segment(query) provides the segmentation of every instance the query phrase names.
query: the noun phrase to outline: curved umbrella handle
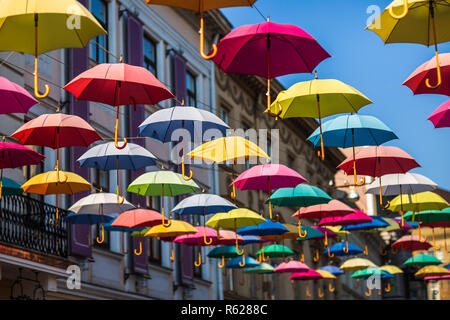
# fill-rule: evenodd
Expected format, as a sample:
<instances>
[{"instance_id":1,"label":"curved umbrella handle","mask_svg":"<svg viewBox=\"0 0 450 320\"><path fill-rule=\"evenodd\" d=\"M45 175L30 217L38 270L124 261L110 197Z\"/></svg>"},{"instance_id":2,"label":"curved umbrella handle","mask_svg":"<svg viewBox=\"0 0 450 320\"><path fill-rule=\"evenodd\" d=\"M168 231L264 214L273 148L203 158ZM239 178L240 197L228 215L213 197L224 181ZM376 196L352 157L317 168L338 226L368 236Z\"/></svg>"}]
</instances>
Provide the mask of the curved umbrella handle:
<instances>
[{"instance_id":1,"label":"curved umbrella handle","mask_svg":"<svg viewBox=\"0 0 450 320\"><path fill-rule=\"evenodd\" d=\"M388 209L390 207L391 203L390 201L387 201L386 205L382 205L382 206L384 209ZM405 224L401 225L404 226L404 225Z\"/></svg>"},{"instance_id":2,"label":"curved umbrella handle","mask_svg":"<svg viewBox=\"0 0 450 320\"><path fill-rule=\"evenodd\" d=\"M233 177L233 182L232 184L233 188L231 193L230 196L232 200L235 200L236 198L236 190L234 182L234 178Z\"/></svg>"},{"instance_id":3,"label":"curved umbrella handle","mask_svg":"<svg viewBox=\"0 0 450 320\"><path fill-rule=\"evenodd\" d=\"M396 15L393 11L393 7L392 5L389 9L389 15L393 18L399 20L405 18L408 13L409 10L408 5L408 0L403 0L403 10L401 14L400 15Z\"/></svg>"},{"instance_id":4,"label":"curved umbrella handle","mask_svg":"<svg viewBox=\"0 0 450 320\"><path fill-rule=\"evenodd\" d=\"M210 245L213 241L212 237L211 239L210 237L209 241L207 241L206 232L204 228L204 244L206 245Z\"/></svg>"},{"instance_id":5,"label":"curved umbrella handle","mask_svg":"<svg viewBox=\"0 0 450 320\"><path fill-rule=\"evenodd\" d=\"M174 254L174 249L172 246L170 260L172 262L174 262L175 259Z\"/></svg>"},{"instance_id":6,"label":"curved umbrella handle","mask_svg":"<svg viewBox=\"0 0 450 320\"><path fill-rule=\"evenodd\" d=\"M420 221L418 224L418 232L419 240L422 244L423 243L427 241L427 236L424 237L424 239L422 239L421 229L420 225Z\"/></svg>"},{"instance_id":7,"label":"curved umbrella handle","mask_svg":"<svg viewBox=\"0 0 450 320\"><path fill-rule=\"evenodd\" d=\"M119 187L117 184L117 193L116 191L117 198L117 202L120 206L121 205L124 203L125 199L125 197L124 196L120 196L119 191Z\"/></svg>"},{"instance_id":8,"label":"curved umbrella handle","mask_svg":"<svg viewBox=\"0 0 450 320\"><path fill-rule=\"evenodd\" d=\"M430 83L430 79L428 77L425 82L425 83L428 88L433 89L437 89L442 83L442 78L441 71L439 63L438 53L436 50L437 71L437 82L435 85L431 85Z\"/></svg>"},{"instance_id":9,"label":"curved umbrella handle","mask_svg":"<svg viewBox=\"0 0 450 320\"><path fill-rule=\"evenodd\" d=\"M328 287L329 291L330 292L334 292L335 290L335 286L334 288L331 282L330 282Z\"/></svg>"},{"instance_id":10,"label":"curved umbrella handle","mask_svg":"<svg viewBox=\"0 0 450 320\"><path fill-rule=\"evenodd\" d=\"M274 120L278 120L283 110L282 106L280 105L282 104L278 104L278 108L279 110L277 113L273 113L270 109L270 103L268 99L268 105L266 110L264 111L266 112L272 117L276 119Z\"/></svg>"},{"instance_id":11,"label":"curved umbrella handle","mask_svg":"<svg viewBox=\"0 0 450 320\"><path fill-rule=\"evenodd\" d=\"M244 253L244 250L243 249L241 250L240 251L238 243L238 239L236 236L236 254L241 255L245 254Z\"/></svg>"},{"instance_id":12,"label":"curved umbrella handle","mask_svg":"<svg viewBox=\"0 0 450 320\"><path fill-rule=\"evenodd\" d=\"M307 297L311 297L311 294L309 290L309 288L307 285L306 289L306 293Z\"/></svg>"},{"instance_id":13,"label":"curved umbrella handle","mask_svg":"<svg viewBox=\"0 0 450 320\"><path fill-rule=\"evenodd\" d=\"M199 51L202 58L206 60L209 60L215 57L217 54L218 48L217 50L217 45L215 44L212 45L213 49L213 53L212 51L211 55L207 55L204 51L204 23L203 12L201 12L200 25L200 31L199 29L200 37L200 46Z\"/></svg>"},{"instance_id":14,"label":"curved umbrella handle","mask_svg":"<svg viewBox=\"0 0 450 320\"><path fill-rule=\"evenodd\" d=\"M344 253L348 253L349 251L348 242L346 239L346 245L347 246L343 247L343 251Z\"/></svg>"},{"instance_id":15,"label":"curved umbrella handle","mask_svg":"<svg viewBox=\"0 0 450 320\"><path fill-rule=\"evenodd\" d=\"M313 258L314 263L315 262L319 261L319 257L320 258L318 249L316 249L316 252Z\"/></svg>"},{"instance_id":16,"label":"curved umbrella handle","mask_svg":"<svg viewBox=\"0 0 450 320\"><path fill-rule=\"evenodd\" d=\"M199 267L202 263L201 251L199 247L198 256L198 261L194 261L194 265L197 267Z\"/></svg>"},{"instance_id":17,"label":"curved umbrella handle","mask_svg":"<svg viewBox=\"0 0 450 320\"><path fill-rule=\"evenodd\" d=\"M329 246L328 249L327 254L329 258L332 258L336 255L333 253L331 253Z\"/></svg>"},{"instance_id":18,"label":"curved umbrella handle","mask_svg":"<svg viewBox=\"0 0 450 320\"><path fill-rule=\"evenodd\" d=\"M102 223L101 235L101 239L99 239L98 235L96 239L97 243L99 243L100 244L104 242L104 227Z\"/></svg>"},{"instance_id":19,"label":"curved umbrella handle","mask_svg":"<svg viewBox=\"0 0 450 320\"><path fill-rule=\"evenodd\" d=\"M270 257L267 257L266 259L264 252L264 246L262 249L262 260L265 262L269 261Z\"/></svg>"},{"instance_id":20,"label":"curved umbrella handle","mask_svg":"<svg viewBox=\"0 0 450 320\"><path fill-rule=\"evenodd\" d=\"M192 179L193 177L193 171L191 170L189 170L190 172L189 176L186 176L185 173L185 166L184 157L183 155L182 162L182 167L181 165L182 172L182 176L185 181L188 181Z\"/></svg>"},{"instance_id":21,"label":"curved umbrella handle","mask_svg":"<svg viewBox=\"0 0 450 320\"><path fill-rule=\"evenodd\" d=\"M368 256L368 248L367 244L365 244L365 248L363 252L364 256Z\"/></svg>"},{"instance_id":22,"label":"curved umbrella handle","mask_svg":"<svg viewBox=\"0 0 450 320\"><path fill-rule=\"evenodd\" d=\"M219 268L223 268L225 265L225 260L223 254L221 260L221 261L222 262L217 264Z\"/></svg>"},{"instance_id":23,"label":"curved umbrella handle","mask_svg":"<svg viewBox=\"0 0 450 320\"><path fill-rule=\"evenodd\" d=\"M263 262L263 260L261 252L260 252L257 259L255 260L259 263Z\"/></svg>"},{"instance_id":24,"label":"curved umbrella handle","mask_svg":"<svg viewBox=\"0 0 450 320\"><path fill-rule=\"evenodd\" d=\"M318 294L319 298L323 298L324 296L324 292L322 292L320 287L318 287Z\"/></svg>"},{"instance_id":25,"label":"curved umbrella handle","mask_svg":"<svg viewBox=\"0 0 450 320\"><path fill-rule=\"evenodd\" d=\"M246 263L245 260L245 255L242 255L242 264L241 262L237 263L240 265L238 266L244 267Z\"/></svg>"},{"instance_id":26,"label":"curved umbrella handle","mask_svg":"<svg viewBox=\"0 0 450 320\"><path fill-rule=\"evenodd\" d=\"M142 243L140 240L139 245L139 251L138 253L136 249L134 249L134 254L138 256L142 254Z\"/></svg>"},{"instance_id":27,"label":"curved umbrella handle","mask_svg":"<svg viewBox=\"0 0 450 320\"><path fill-rule=\"evenodd\" d=\"M167 225L165 222L164 211L164 207L162 207L162 212L161 210L162 216L162 225L166 228L170 227L172 223L171 220L168 220Z\"/></svg>"},{"instance_id":28,"label":"curved umbrella handle","mask_svg":"<svg viewBox=\"0 0 450 320\"><path fill-rule=\"evenodd\" d=\"M127 144L127 139L125 138L123 138L123 145L121 146L119 145L118 138L118 133L119 119L117 116L116 120L115 133L115 147L120 150L125 148Z\"/></svg>"},{"instance_id":29,"label":"curved umbrella handle","mask_svg":"<svg viewBox=\"0 0 450 320\"><path fill-rule=\"evenodd\" d=\"M441 249L442 247L442 246L440 243L438 247L436 247L435 236L434 228L432 228L432 233L433 247L435 251L437 251Z\"/></svg>"},{"instance_id":30,"label":"curved umbrella handle","mask_svg":"<svg viewBox=\"0 0 450 320\"><path fill-rule=\"evenodd\" d=\"M391 292L391 285L389 280L386 287L384 290L384 291L388 293Z\"/></svg>"},{"instance_id":31,"label":"curved umbrella handle","mask_svg":"<svg viewBox=\"0 0 450 320\"><path fill-rule=\"evenodd\" d=\"M354 182L355 186L363 186L365 183L365 177L362 177L362 180L359 184L357 180L356 163L354 158L353 170L354 174Z\"/></svg>"},{"instance_id":32,"label":"curved umbrella handle","mask_svg":"<svg viewBox=\"0 0 450 320\"><path fill-rule=\"evenodd\" d=\"M34 93L37 98L41 99L46 98L49 94L50 92L50 88L48 84L45 84L45 92L42 94L39 93L39 89L38 88L39 86L38 81L39 83L38 74L38 58L39 57L35 56L35 64L34 83Z\"/></svg>"},{"instance_id":33,"label":"curved umbrella handle","mask_svg":"<svg viewBox=\"0 0 450 320\"><path fill-rule=\"evenodd\" d=\"M354 290L355 289L359 288L360 283L359 282L359 278L357 278L356 281L356 287L354 283L353 285Z\"/></svg>"},{"instance_id":34,"label":"curved umbrella handle","mask_svg":"<svg viewBox=\"0 0 450 320\"><path fill-rule=\"evenodd\" d=\"M325 235L324 246L328 247L328 240L327 233L325 230Z\"/></svg>"},{"instance_id":35,"label":"curved umbrella handle","mask_svg":"<svg viewBox=\"0 0 450 320\"><path fill-rule=\"evenodd\" d=\"M305 262L305 258L303 252L301 256L300 262L304 263Z\"/></svg>"},{"instance_id":36,"label":"curved umbrella handle","mask_svg":"<svg viewBox=\"0 0 450 320\"><path fill-rule=\"evenodd\" d=\"M276 217L276 218L272 219L274 218L269 219L273 222L279 222L280 220L280 216L277 212Z\"/></svg>"},{"instance_id":37,"label":"curved umbrella handle","mask_svg":"<svg viewBox=\"0 0 450 320\"><path fill-rule=\"evenodd\" d=\"M304 238L307 237L307 233L308 234L306 230L304 231L306 232L302 233L301 226L301 221L299 218L298 233L298 234L300 238Z\"/></svg>"},{"instance_id":38,"label":"curved umbrella handle","mask_svg":"<svg viewBox=\"0 0 450 320\"><path fill-rule=\"evenodd\" d=\"M369 296L367 297L371 296L372 292L372 291L369 287L367 292L364 292L366 296Z\"/></svg>"}]
</instances>

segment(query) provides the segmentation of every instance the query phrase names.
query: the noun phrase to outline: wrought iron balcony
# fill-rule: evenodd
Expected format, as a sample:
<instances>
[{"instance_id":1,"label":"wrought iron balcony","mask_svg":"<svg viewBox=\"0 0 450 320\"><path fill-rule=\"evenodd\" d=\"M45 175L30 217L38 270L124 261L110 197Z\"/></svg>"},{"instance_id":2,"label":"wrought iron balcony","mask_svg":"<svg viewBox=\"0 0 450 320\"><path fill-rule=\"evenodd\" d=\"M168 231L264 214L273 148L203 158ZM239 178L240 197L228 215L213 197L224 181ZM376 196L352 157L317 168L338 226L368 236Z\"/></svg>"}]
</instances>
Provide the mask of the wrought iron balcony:
<instances>
[{"instance_id":1,"label":"wrought iron balcony","mask_svg":"<svg viewBox=\"0 0 450 320\"><path fill-rule=\"evenodd\" d=\"M68 255L68 237L67 224L64 217L69 213L67 210L59 209L59 218L56 224L56 207L34 199L24 196L12 195L14 196L3 196L0 201L0 243L17 247L31 250L49 255L66 258Z\"/></svg>"}]
</instances>

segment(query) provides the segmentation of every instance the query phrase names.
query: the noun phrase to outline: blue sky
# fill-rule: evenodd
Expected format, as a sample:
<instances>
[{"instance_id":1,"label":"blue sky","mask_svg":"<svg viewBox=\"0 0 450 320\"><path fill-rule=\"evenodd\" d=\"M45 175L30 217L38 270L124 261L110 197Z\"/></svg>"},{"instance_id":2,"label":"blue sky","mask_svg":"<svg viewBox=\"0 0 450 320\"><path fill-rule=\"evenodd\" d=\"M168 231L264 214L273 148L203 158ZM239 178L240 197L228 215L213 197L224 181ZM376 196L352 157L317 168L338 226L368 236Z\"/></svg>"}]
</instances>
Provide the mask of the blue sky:
<instances>
[{"instance_id":1,"label":"blue sky","mask_svg":"<svg viewBox=\"0 0 450 320\"><path fill-rule=\"evenodd\" d=\"M424 62L434 57L434 48L416 44L386 44L374 33L364 29L371 14L367 13L369 5L378 5L382 11L392 1L340 0L323 0L319 1L303 0L258 0L255 4L265 17L269 15L272 22L294 24L309 32L333 57L323 61L317 68L320 78L336 78L354 87L371 99L374 103L360 109L359 113L375 116L381 120L396 133L399 138L385 144L399 147L411 155L422 167L411 171L427 176L444 189L450 190L450 128L435 129L432 123L425 119L440 105L450 98L443 95L413 95L410 89L401 85L411 73ZM247 24L253 24L265 21L255 8L225 8L221 10L235 27ZM313 74L294 74L277 78L286 88L300 81L312 80ZM450 52L450 42L438 45L439 53Z\"/></svg>"}]
</instances>

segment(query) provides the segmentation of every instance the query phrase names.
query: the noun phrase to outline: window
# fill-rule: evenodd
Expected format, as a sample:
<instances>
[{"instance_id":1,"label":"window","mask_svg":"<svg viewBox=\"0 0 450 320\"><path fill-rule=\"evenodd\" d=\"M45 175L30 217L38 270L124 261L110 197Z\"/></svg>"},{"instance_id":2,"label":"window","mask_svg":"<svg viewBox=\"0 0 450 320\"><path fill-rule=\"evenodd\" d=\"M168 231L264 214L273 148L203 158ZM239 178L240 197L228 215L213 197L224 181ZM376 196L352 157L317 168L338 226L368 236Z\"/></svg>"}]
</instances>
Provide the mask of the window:
<instances>
[{"instance_id":1,"label":"window","mask_svg":"<svg viewBox=\"0 0 450 320\"><path fill-rule=\"evenodd\" d=\"M160 264L161 262L161 241L157 239L159 238L154 237L150 237L149 240L149 244L148 253L149 261L155 263ZM147 197L147 206L153 210L160 212L161 210L161 197Z\"/></svg>"},{"instance_id":2,"label":"window","mask_svg":"<svg viewBox=\"0 0 450 320\"><path fill-rule=\"evenodd\" d=\"M219 115L222 120L223 121L228 125L230 125L229 120L229 113L228 109L227 109L223 107L220 108L220 113Z\"/></svg>"},{"instance_id":3,"label":"window","mask_svg":"<svg viewBox=\"0 0 450 320\"><path fill-rule=\"evenodd\" d=\"M186 101L185 105L190 106L197 107L197 103L196 96L197 93L196 88L196 78L193 74L188 71L186 74L186 84L187 94Z\"/></svg>"},{"instance_id":4,"label":"window","mask_svg":"<svg viewBox=\"0 0 450 320\"><path fill-rule=\"evenodd\" d=\"M99 64L108 62L108 58L107 53L104 49L108 50L108 40L107 35L99 35L91 42L90 51L90 58ZM91 12L105 30L108 30L107 7L107 2L103 0L91 0L90 4Z\"/></svg>"},{"instance_id":5,"label":"window","mask_svg":"<svg viewBox=\"0 0 450 320\"><path fill-rule=\"evenodd\" d=\"M109 192L109 185L110 181L109 176L109 171L105 171L97 169L91 169L92 177L92 184L97 190L101 190L104 192ZM102 229L101 224L95 225L94 235L94 239L93 241L95 246L102 248L108 249L109 251L110 245L110 232L105 230L104 233L104 240L101 244L96 241L97 236L101 240L101 231Z\"/></svg>"},{"instance_id":6,"label":"window","mask_svg":"<svg viewBox=\"0 0 450 320\"><path fill-rule=\"evenodd\" d=\"M147 69L156 76L157 76L156 60L156 44L149 38L145 36L144 39L144 67Z\"/></svg>"}]
</instances>

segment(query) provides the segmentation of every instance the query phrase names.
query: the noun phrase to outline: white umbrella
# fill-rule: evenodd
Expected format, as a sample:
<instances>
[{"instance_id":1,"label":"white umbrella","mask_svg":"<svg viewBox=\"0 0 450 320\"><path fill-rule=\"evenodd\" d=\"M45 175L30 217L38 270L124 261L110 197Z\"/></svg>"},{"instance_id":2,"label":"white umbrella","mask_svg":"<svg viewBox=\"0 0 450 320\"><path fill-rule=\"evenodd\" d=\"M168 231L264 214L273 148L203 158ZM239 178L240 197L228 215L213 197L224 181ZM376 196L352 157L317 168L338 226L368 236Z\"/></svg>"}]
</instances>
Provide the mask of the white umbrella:
<instances>
[{"instance_id":1,"label":"white umbrella","mask_svg":"<svg viewBox=\"0 0 450 320\"><path fill-rule=\"evenodd\" d=\"M79 200L68 209L70 211L75 213L75 215L100 215L102 219L102 237L100 241L97 237L97 243L102 243L104 240L104 236L103 215L106 214L106 215L119 214L128 210L135 208L131 203L126 200L121 204L117 204L116 194L99 192L101 193L94 193Z\"/></svg>"}]
</instances>

